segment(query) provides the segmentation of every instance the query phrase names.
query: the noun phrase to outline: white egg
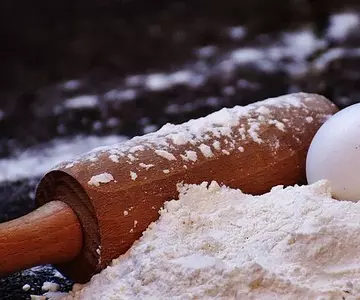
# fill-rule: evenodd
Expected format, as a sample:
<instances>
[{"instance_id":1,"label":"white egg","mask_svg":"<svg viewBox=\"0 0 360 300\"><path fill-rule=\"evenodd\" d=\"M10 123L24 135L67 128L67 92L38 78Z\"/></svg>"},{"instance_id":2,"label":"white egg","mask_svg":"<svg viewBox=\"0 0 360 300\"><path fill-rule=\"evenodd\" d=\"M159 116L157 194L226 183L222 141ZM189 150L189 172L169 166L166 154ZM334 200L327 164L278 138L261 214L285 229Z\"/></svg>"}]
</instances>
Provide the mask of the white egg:
<instances>
[{"instance_id":1,"label":"white egg","mask_svg":"<svg viewBox=\"0 0 360 300\"><path fill-rule=\"evenodd\" d=\"M306 168L306 172L308 183L310 184L323 179L329 180L332 189L333 197L340 200L345 200L356 201L360 200L360 103L348 107L340 111L326 121L320 128L314 137L311 144L307 155Z\"/></svg>"}]
</instances>

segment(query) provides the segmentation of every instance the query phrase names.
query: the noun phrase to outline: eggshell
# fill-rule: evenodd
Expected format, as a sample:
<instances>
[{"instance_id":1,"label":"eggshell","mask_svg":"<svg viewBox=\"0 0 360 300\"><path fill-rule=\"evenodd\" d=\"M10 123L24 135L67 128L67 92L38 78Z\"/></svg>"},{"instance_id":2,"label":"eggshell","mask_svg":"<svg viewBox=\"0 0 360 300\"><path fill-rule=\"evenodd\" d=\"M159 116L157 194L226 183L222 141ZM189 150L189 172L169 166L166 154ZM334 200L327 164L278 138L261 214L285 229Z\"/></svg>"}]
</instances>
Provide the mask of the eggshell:
<instances>
[{"instance_id":1,"label":"eggshell","mask_svg":"<svg viewBox=\"0 0 360 300\"><path fill-rule=\"evenodd\" d=\"M307 156L306 167L307 179L309 184L313 183L319 180L325 179L330 181L332 189L333 197L340 200L345 200L356 201L360 200L360 103L348 107L340 111L334 115L323 124L314 137L309 149Z\"/></svg>"}]
</instances>

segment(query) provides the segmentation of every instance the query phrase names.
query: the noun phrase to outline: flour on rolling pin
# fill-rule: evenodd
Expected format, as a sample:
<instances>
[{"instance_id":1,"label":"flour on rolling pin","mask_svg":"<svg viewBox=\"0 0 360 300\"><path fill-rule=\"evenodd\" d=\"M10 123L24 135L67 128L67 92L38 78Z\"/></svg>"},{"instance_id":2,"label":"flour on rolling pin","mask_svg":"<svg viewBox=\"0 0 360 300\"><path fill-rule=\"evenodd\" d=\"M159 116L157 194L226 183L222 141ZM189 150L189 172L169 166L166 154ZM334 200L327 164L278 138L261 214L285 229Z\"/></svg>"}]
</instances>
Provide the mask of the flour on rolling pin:
<instances>
[{"instance_id":1,"label":"flour on rolling pin","mask_svg":"<svg viewBox=\"0 0 360 300\"><path fill-rule=\"evenodd\" d=\"M90 177L92 178L88 181L88 185L99 186L101 184L107 183L114 180L113 176L111 174L107 173L103 173Z\"/></svg>"},{"instance_id":2,"label":"flour on rolling pin","mask_svg":"<svg viewBox=\"0 0 360 300\"><path fill-rule=\"evenodd\" d=\"M177 183L199 184L205 181L214 181L232 188L240 188L244 193L261 194L280 184L285 185L292 185L305 180L305 158L310 143L318 128L337 110L336 106L324 97L315 94L297 93L269 99L242 107L238 106L230 109L222 109L205 117L178 125L167 124L158 131L109 147L98 148L71 161L65 162L44 176L38 187L36 199L40 205L55 199L65 202L76 214L82 229L84 245L80 254L72 261L59 268L72 279L79 282L86 282L94 274L106 267L114 258L127 251L135 241L139 239L146 228L159 217L159 211L165 202L178 197Z\"/></svg>"},{"instance_id":3,"label":"flour on rolling pin","mask_svg":"<svg viewBox=\"0 0 360 300\"><path fill-rule=\"evenodd\" d=\"M199 157L212 158L215 152L219 151L230 156L231 151L245 152L249 138L260 144L264 142L261 136L261 126L265 123L272 125L278 131L285 132L287 128L293 126L292 119L280 119L276 112L276 108L298 108L303 109L306 114L307 109L306 102L313 101L312 95L301 93L297 93L270 99L243 107L239 106L230 109L226 108L202 118L178 125L167 124L156 132L132 139L115 146L97 148L77 159L60 165L55 168L71 168L82 161L88 161L95 164L100 155L106 154L109 160L115 164L125 162L133 166L133 170L129 172L129 177L133 182L140 176L146 176L146 171L158 166L141 161L137 154L148 149L152 149L156 155L171 162L179 160L183 162L183 168L187 168L188 164L196 162ZM117 179L105 172L94 175L89 179L88 184L97 186ZM274 140L270 146L275 154L279 146L279 140ZM179 146L187 145L193 149L186 150L177 156ZM247 124L242 124L236 133L231 128L238 126L242 119L247 119ZM234 140L243 140L245 146L239 146L236 150ZM166 174L174 171L175 167L161 170ZM315 120L310 114L305 120L310 123ZM306 128L297 127L296 131L301 131ZM327 114L323 116L324 121L330 116ZM209 146L207 140L213 140Z\"/></svg>"}]
</instances>

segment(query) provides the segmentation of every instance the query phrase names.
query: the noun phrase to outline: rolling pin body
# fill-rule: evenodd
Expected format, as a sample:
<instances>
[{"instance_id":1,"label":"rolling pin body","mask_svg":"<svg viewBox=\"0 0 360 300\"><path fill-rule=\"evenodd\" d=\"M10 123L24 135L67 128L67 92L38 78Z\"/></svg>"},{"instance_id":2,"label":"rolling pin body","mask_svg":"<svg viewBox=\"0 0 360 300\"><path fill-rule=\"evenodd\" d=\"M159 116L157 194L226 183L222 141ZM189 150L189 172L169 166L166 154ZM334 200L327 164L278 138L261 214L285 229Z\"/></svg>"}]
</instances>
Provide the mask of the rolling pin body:
<instances>
[{"instance_id":1,"label":"rolling pin body","mask_svg":"<svg viewBox=\"0 0 360 300\"><path fill-rule=\"evenodd\" d=\"M36 197L40 206L55 200L65 202L77 215L83 234L83 248L74 259L57 267L76 282L85 282L95 273L107 266L114 258L126 252L148 226L152 222L158 219L158 212L164 202L178 197L177 184L182 183L198 184L204 181L215 181L233 188L239 188L246 193L259 194L269 191L275 185L290 185L305 181L305 161L307 150L314 135L319 128L337 109L330 101L319 95L300 93L270 99L243 107L221 110L204 118L193 120L180 125L166 125L158 131L111 147L96 149L72 161L66 162L44 176L37 189Z\"/></svg>"}]
</instances>

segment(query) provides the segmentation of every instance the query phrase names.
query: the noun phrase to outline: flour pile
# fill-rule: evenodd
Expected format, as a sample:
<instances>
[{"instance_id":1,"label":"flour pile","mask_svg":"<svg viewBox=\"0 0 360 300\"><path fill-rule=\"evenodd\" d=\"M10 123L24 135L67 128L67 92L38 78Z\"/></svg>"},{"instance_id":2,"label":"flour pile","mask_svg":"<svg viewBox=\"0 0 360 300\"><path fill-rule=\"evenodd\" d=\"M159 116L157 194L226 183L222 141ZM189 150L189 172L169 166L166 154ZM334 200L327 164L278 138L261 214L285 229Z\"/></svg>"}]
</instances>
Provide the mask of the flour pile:
<instances>
[{"instance_id":1,"label":"flour pile","mask_svg":"<svg viewBox=\"0 0 360 300\"><path fill-rule=\"evenodd\" d=\"M75 289L65 299L227 299L360 299L360 203L331 200L330 186L328 182L322 181L309 186L281 187L274 187L271 192L260 196L247 195L240 191L221 186L216 183L179 186L179 200L166 203L158 221L150 225L148 229L126 254L113 261L112 265L96 276L86 285Z\"/></svg>"}]
</instances>

